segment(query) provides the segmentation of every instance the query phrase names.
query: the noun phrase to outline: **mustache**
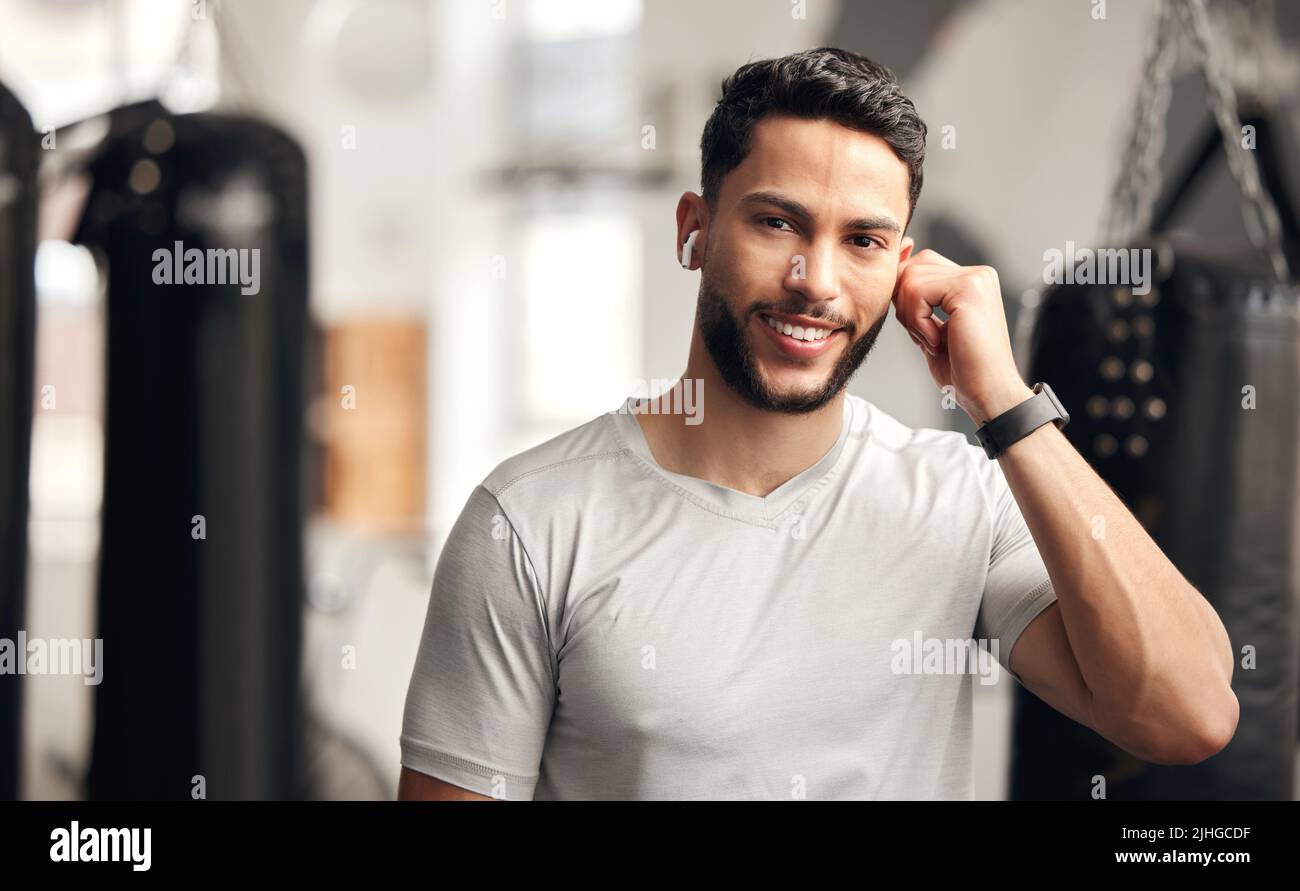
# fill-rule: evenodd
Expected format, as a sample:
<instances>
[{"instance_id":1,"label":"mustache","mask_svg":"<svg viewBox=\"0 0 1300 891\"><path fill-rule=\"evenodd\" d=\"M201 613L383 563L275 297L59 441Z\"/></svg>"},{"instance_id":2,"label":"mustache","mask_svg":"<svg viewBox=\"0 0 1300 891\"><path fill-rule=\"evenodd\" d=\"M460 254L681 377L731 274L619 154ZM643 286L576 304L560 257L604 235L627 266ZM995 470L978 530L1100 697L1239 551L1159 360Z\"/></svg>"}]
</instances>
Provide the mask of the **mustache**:
<instances>
[{"instance_id":1,"label":"mustache","mask_svg":"<svg viewBox=\"0 0 1300 891\"><path fill-rule=\"evenodd\" d=\"M793 304L789 303L762 303L751 306L749 312L750 316L762 312L766 312L790 315L801 315L816 320L825 322L830 325L846 329L846 333L854 334L854 327L853 322L827 310L814 306L809 306L806 302Z\"/></svg>"}]
</instances>

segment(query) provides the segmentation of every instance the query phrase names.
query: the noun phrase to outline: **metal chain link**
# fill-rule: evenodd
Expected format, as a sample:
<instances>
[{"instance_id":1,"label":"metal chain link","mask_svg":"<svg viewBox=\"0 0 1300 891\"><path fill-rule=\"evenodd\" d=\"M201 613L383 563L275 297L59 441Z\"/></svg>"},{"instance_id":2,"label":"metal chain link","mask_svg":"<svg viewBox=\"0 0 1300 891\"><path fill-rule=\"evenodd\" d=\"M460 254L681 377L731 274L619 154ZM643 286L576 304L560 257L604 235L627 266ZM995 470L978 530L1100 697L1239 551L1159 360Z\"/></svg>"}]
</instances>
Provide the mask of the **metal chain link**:
<instances>
[{"instance_id":1,"label":"metal chain link","mask_svg":"<svg viewBox=\"0 0 1300 891\"><path fill-rule=\"evenodd\" d=\"M1165 120L1171 95L1171 73L1176 54L1177 21L1171 0L1160 0L1155 21L1155 36L1146 58L1135 104L1133 121L1123 159L1133 159L1133 164L1122 163L1111 194L1104 228L1106 240L1112 244L1127 244L1148 227L1160 184L1159 163L1165 143Z\"/></svg>"},{"instance_id":2,"label":"metal chain link","mask_svg":"<svg viewBox=\"0 0 1300 891\"><path fill-rule=\"evenodd\" d=\"M1290 281L1290 269L1282 248L1280 220L1271 196L1262 186L1253 150L1243 147L1236 93L1212 37L1205 0L1160 0L1155 27L1155 36L1148 53L1135 107L1133 125L1124 158L1134 161L1122 166L1111 195L1105 225L1105 236L1109 244L1128 244L1148 230L1161 184L1159 163L1164 146L1173 64L1180 44L1186 43L1206 81L1208 103L1219 128L1229 168L1239 188L1243 220L1250 242L1267 255L1280 281Z\"/></svg>"},{"instance_id":3,"label":"metal chain link","mask_svg":"<svg viewBox=\"0 0 1300 891\"><path fill-rule=\"evenodd\" d=\"M1185 0L1180 10L1195 59L1206 80L1209 103L1222 136L1225 155L1231 172L1240 190L1242 215L1248 237L1254 246L1267 253L1279 281L1290 282L1289 265L1282 247L1280 219L1271 195L1263 188L1254 151L1242 145L1243 134L1236 93L1214 44L1204 0Z\"/></svg>"}]
</instances>

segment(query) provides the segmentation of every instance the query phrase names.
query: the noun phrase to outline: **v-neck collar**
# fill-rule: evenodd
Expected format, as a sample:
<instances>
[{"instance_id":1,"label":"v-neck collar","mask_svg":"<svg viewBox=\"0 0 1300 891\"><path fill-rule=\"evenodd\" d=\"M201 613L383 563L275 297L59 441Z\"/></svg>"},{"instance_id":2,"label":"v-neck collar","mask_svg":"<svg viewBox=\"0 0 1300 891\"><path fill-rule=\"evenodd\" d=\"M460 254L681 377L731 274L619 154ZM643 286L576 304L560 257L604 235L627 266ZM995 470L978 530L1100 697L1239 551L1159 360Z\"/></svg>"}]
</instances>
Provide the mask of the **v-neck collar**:
<instances>
[{"instance_id":1,"label":"v-neck collar","mask_svg":"<svg viewBox=\"0 0 1300 891\"><path fill-rule=\"evenodd\" d=\"M833 477L853 425L855 408L853 399L845 392L842 402L842 424L837 440L821 458L765 496L753 495L704 479L670 471L657 464L644 433L634 414L634 407L640 400L634 396L627 397L619 408L608 413L620 444L634 457L642 468L702 507L729 517L769 528L777 528L784 514L792 508L805 509L809 498Z\"/></svg>"}]
</instances>

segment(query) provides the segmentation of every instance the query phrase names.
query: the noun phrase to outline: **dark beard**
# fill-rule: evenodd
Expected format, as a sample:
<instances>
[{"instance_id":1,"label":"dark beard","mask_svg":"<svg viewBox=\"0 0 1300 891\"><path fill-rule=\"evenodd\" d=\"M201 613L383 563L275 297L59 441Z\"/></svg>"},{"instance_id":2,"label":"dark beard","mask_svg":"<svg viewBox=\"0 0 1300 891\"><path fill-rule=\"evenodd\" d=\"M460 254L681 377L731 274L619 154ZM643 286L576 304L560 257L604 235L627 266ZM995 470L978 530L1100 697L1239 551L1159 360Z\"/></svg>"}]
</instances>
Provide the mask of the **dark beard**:
<instances>
[{"instance_id":1,"label":"dark beard","mask_svg":"<svg viewBox=\"0 0 1300 891\"><path fill-rule=\"evenodd\" d=\"M842 333L851 340L822 386L815 390L781 395L773 392L760 377L748 336L732 315L725 297L703 275L697 308L703 340L724 382L750 405L762 410L796 414L813 412L834 398L846 385L870 352L888 315L888 308L870 329L853 342L854 325L847 323ZM833 323L837 321L815 311L815 307L804 305L792 309L773 305L757 305L750 308L749 315L765 310L807 315L812 318L826 318Z\"/></svg>"}]
</instances>

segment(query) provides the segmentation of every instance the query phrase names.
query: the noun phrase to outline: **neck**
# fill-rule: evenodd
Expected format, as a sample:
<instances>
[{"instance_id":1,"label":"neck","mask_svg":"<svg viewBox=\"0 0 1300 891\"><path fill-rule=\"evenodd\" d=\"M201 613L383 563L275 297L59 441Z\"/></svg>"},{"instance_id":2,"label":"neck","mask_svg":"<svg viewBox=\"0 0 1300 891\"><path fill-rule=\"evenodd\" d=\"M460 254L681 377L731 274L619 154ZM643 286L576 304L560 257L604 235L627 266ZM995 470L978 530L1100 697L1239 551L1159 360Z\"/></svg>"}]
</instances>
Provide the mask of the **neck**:
<instances>
[{"instance_id":1,"label":"neck","mask_svg":"<svg viewBox=\"0 0 1300 891\"><path fill-rule=\"evenodd\" d=\"M687 424L685 415L670 412L673 405L682 405L680 392L655 397L649 410L633 415L641 426L656 462L666 470L715 483L762 498L815 463L832 449L842 430L843 391L813 413L797 414L761 410L744 401L720 378L697 327L693 336L687 368L673 389L679 390L685 381L702 392L700 422Z\"/></svg>"}]
</instances>

